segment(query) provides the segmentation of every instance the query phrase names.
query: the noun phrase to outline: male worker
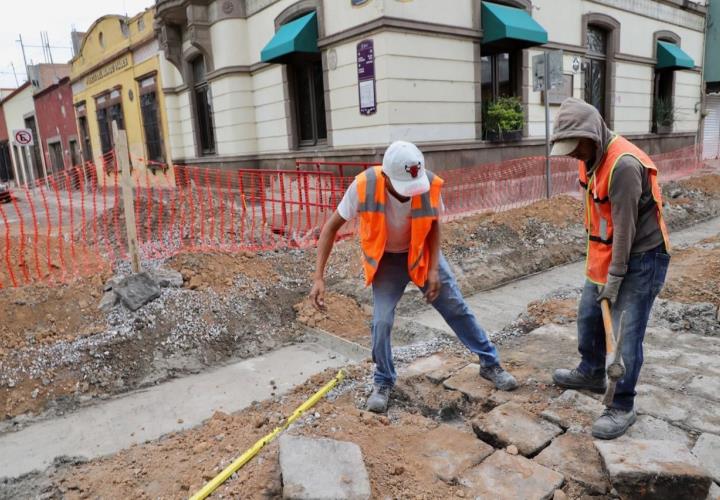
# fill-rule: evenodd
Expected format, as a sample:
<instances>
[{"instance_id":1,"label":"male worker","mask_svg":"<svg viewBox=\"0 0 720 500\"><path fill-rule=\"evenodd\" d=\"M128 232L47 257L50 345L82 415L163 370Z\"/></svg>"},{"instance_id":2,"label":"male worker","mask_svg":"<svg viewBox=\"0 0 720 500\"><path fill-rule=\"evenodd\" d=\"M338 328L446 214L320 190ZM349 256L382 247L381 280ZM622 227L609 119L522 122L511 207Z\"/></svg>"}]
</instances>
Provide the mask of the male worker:
<instances>
[{"instance_id":1,"label":"male worker","mask_svg":"<svg viewBox=\"0 0 720 500\"><path fill-rule=\"evenodd\" d=\"M369 169L357 176L346 192L337 209L322 229L318 244L317 265L310 297L316 308L324 309L324 271L338 231L348 221L359 216L359 231L366 285L372 284L374 306L372 324L372 356L375 364L374 387L367 404L368 411L386 412L390 391L397 379L393 363L390 338L396 306L410 280L423 291L425 299L440 313L459 338L480 360L480 376L491 381L501 390L514 390L518 385L514 377L501 368L497 351L466 304L448 264L440 250L440 221L442 179L425 169L424 156L414 144L398 140L389 146L384 155L382 165Z\"/></svg>"},{"instance_id":2,"label":"male worker","mask_svg":"<svg viewBox=\"0 0 720 500\"><path fill-rule=\"evenodd\" d=\"M568 98L562 103L555 121L551 156L567 155L580 160L580 183L585 193L585 222L588 240L587 246L586 279L578 310L578 346L581 359L576 369L557 369L553 375L554 382L561 387L602 392L606 390L605 368L606 348L600 301L606 298L611 305L614 329L619 327L619 319L624 311L621 353L626 369L625 375L617 384L613 402L593 424L592 433L595 438L613 439L622 435L637 420L634 406L635 388L643 361L643 340L651 308L664 283L670 258L668 237L662 213L662 202L656 167L647 154L621 136L609 130L599 113L594 107L578 99Z\"/></svg>"}]
</instances>

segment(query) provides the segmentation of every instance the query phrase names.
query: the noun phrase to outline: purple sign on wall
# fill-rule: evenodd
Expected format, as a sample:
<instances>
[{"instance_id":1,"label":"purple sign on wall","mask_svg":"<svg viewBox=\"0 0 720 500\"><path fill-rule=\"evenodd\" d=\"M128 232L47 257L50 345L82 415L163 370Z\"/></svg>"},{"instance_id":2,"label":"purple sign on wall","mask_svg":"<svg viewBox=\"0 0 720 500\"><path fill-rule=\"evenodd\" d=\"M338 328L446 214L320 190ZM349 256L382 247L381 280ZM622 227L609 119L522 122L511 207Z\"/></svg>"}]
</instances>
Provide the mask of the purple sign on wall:
<instances>
[{"instance_id":1,"label":"purple sign on wall","mask_svg":"<svg viewBox=\"0 0 720 500\"><path fill-rule=\"evenodd\" d=\"M370 115L377 111L375 87L374 48L373 40L365 40L358 43L357 48L358 91L359 95L359 103L360 113L364 115Z\"/></svg>"}]
</instances>

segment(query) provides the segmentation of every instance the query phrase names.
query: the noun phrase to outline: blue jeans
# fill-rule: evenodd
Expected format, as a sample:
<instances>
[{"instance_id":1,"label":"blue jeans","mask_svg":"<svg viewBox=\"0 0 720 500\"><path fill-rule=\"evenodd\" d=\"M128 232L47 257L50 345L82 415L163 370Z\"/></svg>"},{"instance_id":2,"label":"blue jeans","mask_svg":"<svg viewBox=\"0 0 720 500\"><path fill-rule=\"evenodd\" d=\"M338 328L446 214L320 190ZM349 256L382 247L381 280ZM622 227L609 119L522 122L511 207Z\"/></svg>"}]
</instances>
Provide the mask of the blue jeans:
<instances>
[{"instance_id":1,"label":"blue jeans","mask_svg":"<svg viewBox=\"0 0 720 500\"><path fill-rule=\"evenodd\" d=\"M625 375L618 383L611 407L627 411L634 407L635 388L643 362L643 342L647 324L653 303L664 284L670 259L663 245L649 251L631 255L626 275L621 285L616 303L612 308L613 327L616 333L624 310L622 356L626 370ZM578 369L581 373L591 376L603 376L605 372L606 351L602 313L598 301L598 286L588 280L583 290L578 311L578 347L581 357Z\"/></svg>"},{"instance_id":2,"label":"blue jeans","mask_svg":"<svg viewBox=\"0 0 720 500\"><path fill-rule=\"evenodd\" d=\"M392 358L391 333L394 321L396 306L410 281L408 273L408 253L385 253L382 258L372 284L374 306L372 325L372 357L376 367L374 378L375 385L392 386L396 380L396 374ZM487 367L499 364L499 357L496 348L489 340L485 332L465 302L450 268L444 256L440 255L439 262L439 273L441 288L439 295L432 305L442 316L464 345L472 352L478 355L482 366Z\"/></svg>"}]
</instances>

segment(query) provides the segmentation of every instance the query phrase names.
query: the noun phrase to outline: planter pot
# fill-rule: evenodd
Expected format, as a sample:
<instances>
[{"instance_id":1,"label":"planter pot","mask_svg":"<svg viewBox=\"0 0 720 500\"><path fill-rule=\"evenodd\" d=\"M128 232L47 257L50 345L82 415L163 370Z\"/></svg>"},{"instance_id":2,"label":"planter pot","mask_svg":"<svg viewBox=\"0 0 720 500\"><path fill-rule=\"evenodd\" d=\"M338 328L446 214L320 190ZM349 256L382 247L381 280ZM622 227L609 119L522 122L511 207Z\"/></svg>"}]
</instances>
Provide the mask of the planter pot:
<instances>
[{"instance_id":1,"label":"planter pot","mask_svg":"<svg viewBox=\"0 0 720 500\"><path fill-rule=\"evenodd\" d=\"M509 142L520 141L522 138L522 130L517 130L515 131L508 131L504 132L488 131L486 133L486 140L490 142Z\"/></svg>"}]
</instances>

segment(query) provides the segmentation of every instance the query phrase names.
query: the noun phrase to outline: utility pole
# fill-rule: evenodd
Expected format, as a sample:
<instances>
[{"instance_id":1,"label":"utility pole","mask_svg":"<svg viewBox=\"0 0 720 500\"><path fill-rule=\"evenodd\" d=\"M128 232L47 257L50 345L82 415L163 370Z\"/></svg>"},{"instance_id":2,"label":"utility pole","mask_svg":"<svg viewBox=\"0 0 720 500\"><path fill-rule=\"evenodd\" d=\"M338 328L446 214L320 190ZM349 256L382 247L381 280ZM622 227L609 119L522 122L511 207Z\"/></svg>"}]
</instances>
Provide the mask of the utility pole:
<instances>
[{"instance_id":1,"label":"utility pole","mask_svg":"<svg viewBox=\"0 0 720 500\"><path fill-rule=\"evenodd\" d=\"M11 64L10 62L13 72L14 77L15 79L16 85L17 87L21 86L19 84L17 75L14 64L12 61Z\"/></svg>"}]
</instances>

